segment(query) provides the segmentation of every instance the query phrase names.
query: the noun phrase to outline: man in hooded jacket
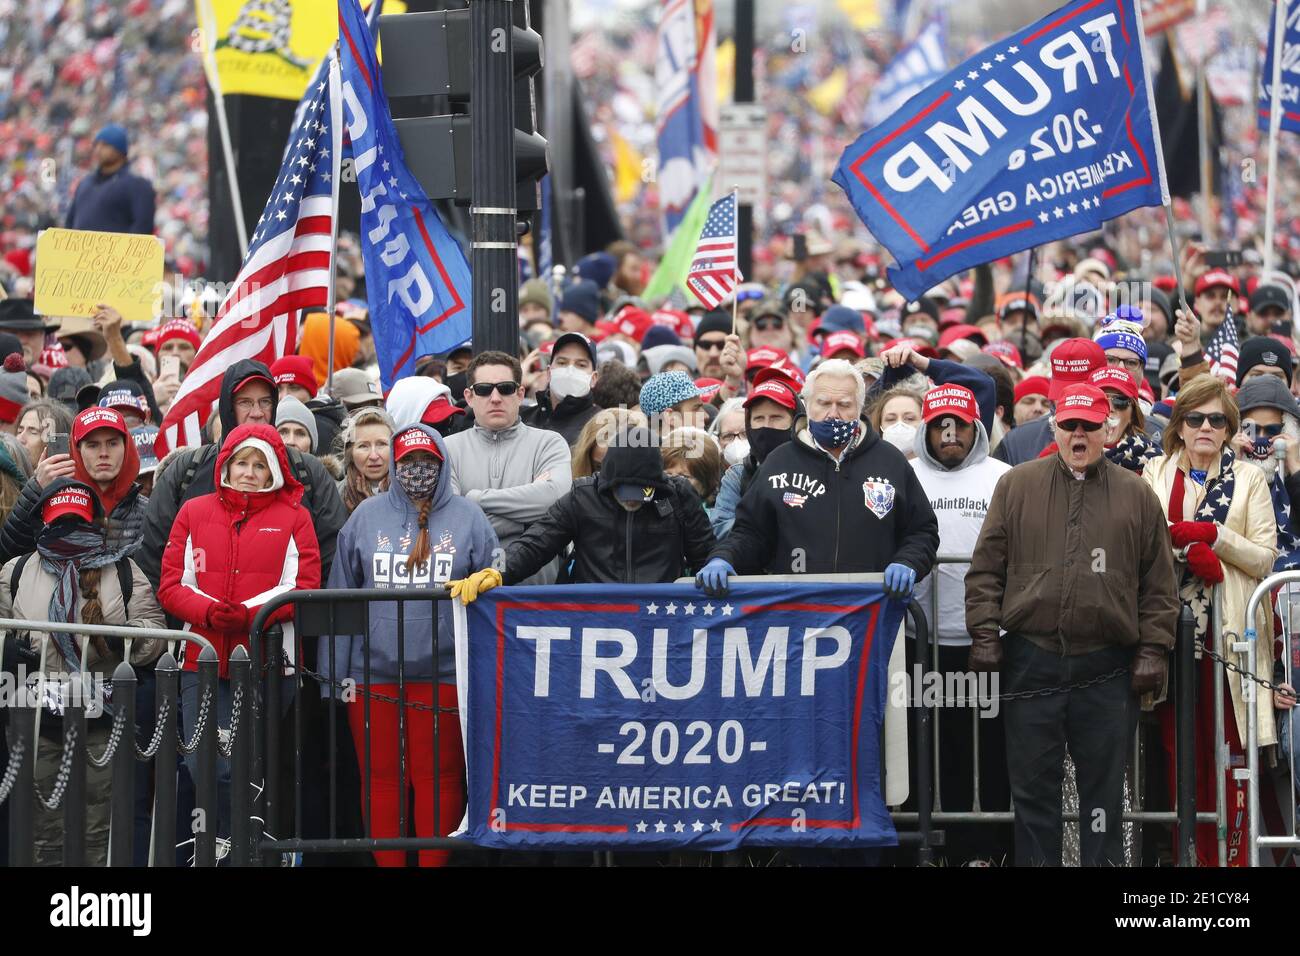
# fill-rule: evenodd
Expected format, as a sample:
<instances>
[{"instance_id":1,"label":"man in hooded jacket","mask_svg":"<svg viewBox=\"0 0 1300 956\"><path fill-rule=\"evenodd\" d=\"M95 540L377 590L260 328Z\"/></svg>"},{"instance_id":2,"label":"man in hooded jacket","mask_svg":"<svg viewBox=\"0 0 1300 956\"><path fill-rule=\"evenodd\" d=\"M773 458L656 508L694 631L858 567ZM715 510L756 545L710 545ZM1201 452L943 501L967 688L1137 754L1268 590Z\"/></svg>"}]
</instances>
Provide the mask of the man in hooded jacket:
<instances>
[{"instance_id":1,"label":"man in hooded jacket","mask_svg":"<svg viewBox=\"0 0 1300 956\"><path fill-rule=\"evenodd\" d=\"M733 526L738 505L768 454L791 439L793 423L803 416L803 408L792 383L782 376L770 376L760 382L761 374L744 400L745 432L749 453L744 460L732 466L724 473L710 518L712 530L719 539L725 536Z\"/></svg>"},{"instance_id":2,"label":"man in hooded jacket","mask_svg":"<svg viewBox=\"0 0 1300 956\"><path fill-rule=\"evenodd\" d=\"M160 577L162 554L177 514L186 500L216 491L213 475L220 448L215 444L181 451L157 480L145 516L144 542L135 559L156 587ZM274 424L278 392L269 369L260 362L241 360L229 368L223 376L219 402L219 412L223 435L227 435L240 425L251 423ZM347 516L333 479L318 459L291 449L288 458L293 476L304 486L303 503L311 514L320 551L322 575L326 575L334 553L335 539Z\"/></svg>"},{"instance_id":3,"label":"man in hooded jacket","mask_svg":"<svg viewBox=\"0 0 1300 956\"><path fill-rule=\"evenodd\" d=\"M527 425L559 433L572 448L586 423L601 410L593 402L591 391L598 378L595 344L580 332L562 334L555 342L548 361L548 387L537 394L537 404L523 410L520 418Z\"/></svg>"},{"instance_id":4,"label":"man in hooded jacket","mask_svg":"<svg viewBox=\"0 0 1300 956\"><path fill-rule=\"evenodd\" d=\"M18 501L0 531L0 563L31 551L40 528L39 505L44 489L59 478L73 478L94 487L107 517L106 548L135 557L142 542L148 498L142 494L138 482L140 461L125 420L118 410L94 406L83 411L74 418L68 455L50 456L40 462L33 476L25 484Z\"/></svg>"},{"instance_id":5,"label":"man in hooded jacket","mask_svg":"<svg viewBox=\"0 0 1300 956\"><path fill-rule=\"evenodd\" d=\"M938 521L940 554L969 555L974 549L996 484L1011 467L988 456L990 443L982 414L984 408L973 391L959 384L941 384L929 390L923 397L923 427L917 430L911 463ZM952 718L945 716L944 732L939 735L940 768L945 809L971 810L974 784L971 721L978 727L981 807L986 810L1009 809L1009 787L1005 751L1005 736L998 710L986 699L960 698L944 701ZM965 627L964 580L968 563L942 563L917 586L916 597L938 642L938 672L965 674L970 640ZM1004 825L951 824L944 851L949 863L1000 860L1010 855L1012 843L1010 828ZM943 687L963 686L945 678ZM937 605L932 602L931 588L937 588Z\"/></svg>"}]
</instances>

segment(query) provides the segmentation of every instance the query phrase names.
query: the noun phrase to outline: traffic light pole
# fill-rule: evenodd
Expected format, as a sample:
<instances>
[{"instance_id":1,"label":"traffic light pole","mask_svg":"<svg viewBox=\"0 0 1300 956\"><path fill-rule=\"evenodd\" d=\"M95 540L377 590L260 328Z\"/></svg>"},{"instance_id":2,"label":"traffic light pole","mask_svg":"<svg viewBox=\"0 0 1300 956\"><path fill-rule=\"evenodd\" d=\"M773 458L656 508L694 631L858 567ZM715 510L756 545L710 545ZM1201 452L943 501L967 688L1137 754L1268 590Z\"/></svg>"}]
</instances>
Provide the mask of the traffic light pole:
<instances>
[{"instance_id":1,"label":"traffic light pole","mask_svg":"<svg viewBox=\"0 0 1300 956\"><path fill-rule=\"evenodd\" d=\"M734 103L752 103L754 99L755 0L736 0L735 15ZM741 203L738 208L737 222L738 238L738 269L746 280L753 278L753 207L747 203ZM730 184L723 183L723 189L730 189Z\"/></svg>"},{"instance_id":2,"label":"traffic light pole","mask_svg":"<svg viewBox=\"0 0 1300 956\"><path fill-rule=\"evenodd\" d=\"M513 48L511 0L470 0L471 86L475 117L472 127L471 263L473 296L472 311L474 353L495 350L516 354L519 340L517 312L518 283Z\"/></svg>"}]
</instances>

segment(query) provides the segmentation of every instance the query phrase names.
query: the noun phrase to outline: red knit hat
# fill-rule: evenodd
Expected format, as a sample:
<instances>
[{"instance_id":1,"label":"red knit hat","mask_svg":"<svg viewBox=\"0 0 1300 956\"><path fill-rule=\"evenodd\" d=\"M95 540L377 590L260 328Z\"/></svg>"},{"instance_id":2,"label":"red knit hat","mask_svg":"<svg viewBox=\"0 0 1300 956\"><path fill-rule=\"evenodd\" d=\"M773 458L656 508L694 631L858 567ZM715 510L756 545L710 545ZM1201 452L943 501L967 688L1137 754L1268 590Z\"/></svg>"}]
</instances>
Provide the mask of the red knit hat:
<instances>
[{"instance_id":1,"label":"red knit hat","mask_svg":"<svg viewBox=\"0 0 1300 956\"><path fill-rule=\"evenodd\" d=\"M201 337L195 325L187 319L174 319L164 324L158 329L154 346L155 350L159 349L168 341L179 338L189 342L197 351L201 344Z\"/></svg>"},{"instance_id":2,"label":"red knit hat","mask_svg":"<svg viewBox=\"0 0 1300 956\"><path fill-rule=\"evenodd\" d=\"M286 355L272 364L270 370L276 386L287 384L300 386L309 392L311 397L316 397L318 388L311 357L300 355Z\"/></svg>"}]
</instances>

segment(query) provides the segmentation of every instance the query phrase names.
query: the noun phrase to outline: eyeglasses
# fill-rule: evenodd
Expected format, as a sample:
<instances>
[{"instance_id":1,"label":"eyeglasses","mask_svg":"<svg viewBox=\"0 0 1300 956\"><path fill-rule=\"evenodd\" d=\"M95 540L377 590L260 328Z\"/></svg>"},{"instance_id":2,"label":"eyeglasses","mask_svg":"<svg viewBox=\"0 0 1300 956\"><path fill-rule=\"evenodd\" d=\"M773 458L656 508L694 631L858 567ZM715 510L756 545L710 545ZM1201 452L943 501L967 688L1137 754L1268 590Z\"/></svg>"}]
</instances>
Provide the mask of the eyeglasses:
<instances>
[{"instance_id":1,"label":"eyeglasses","mask_svg":"<svg viewBox=\"0 0 1300 956\"><path fill-rule=\"evenodd\" d=\"M1116 395L1111 395L1109 400L1112 410L1119 412L1128 410L1132 404L1132 400L1128 397Z\"/></svg>"},{"instance_id":2,"label":"eyeglasses","mask_svg":"<svg viewBox=\"0 0 1300 956\"><path fill-rule=\"evenodd\" d=\"M1131 371L1138 371L1144 368L1143 362L1138 358L1128 359L1107 355L1107 362L1110 367L1123 367Z\"/></svg>"},{"instance_id":3,"label":"eyeglasses","mask_svg":"<svg viewBox=\"0 0 1300 956\"><path fill-rule=\"evenodd\" d=\"M265 411L270 411L274 406L274 400L271 398L254 399L248 398L237 398L234 404L237 409L241 411L250 411L255 407Z\"/></svg>"},{"instance_id":4,"label":"eyeglasses","mask_svg":"<svg viewBox=\"0 0 1300 956\"><path fill-rule=\"evenodd\" d=\"M1242 430L1260 437L1274 438L1282 434L1284 430L1284 424L1280 423L1269 425L1259 425L1252 421L1248 420L1242 423Z\"/></svg>"},{"instance_id":5,"label":"eyeglasses","mask_svg":"<svg viewBox=\"0 0 1300 956\"><path fill-rule=\"evenodd\" d=\"M714 339L707 340L697 339L695 345L696 349L707 351L721 351L725 348L726 342L726 338Z\"/></svg>"},{"instance_id":6,"label":"eyeglasses","mask_svg":"<svg viewBox=\"0 0 1300 956\"><path fill-rule=\"evenodd\" d=\"M1103 423L1099 422L1091 422L1078 420L1059 421L1058 427L1067 432L1073 432L1081 426L1085 432L1093 433L1097 431L1101 428Z\"/></svg>"},{"instance_id":7,"label":"eyeglasses","mask_svg":"<svg viewBox=\"0 0 1300 956\"><path fill-rule=\"evenodd\" d=\"M477 383L472 386L473 393L477 396L486 398L490 396L494 390L504 397L514 395L517 391L519 387L519 383L512 381L494 383Z\"/></svg>"},{"instance_id":8,"label":"eyeglasses","mask_svg":"<svg viewBox=\"0 0 1300 956\"><path fill-rule=\"evenodd\" d=\"M756 330L765 331L780 329L784 327L784 319L780 317L767 315L769 316L761 316L753 320L753 325Z\"/></svg>"},{"instance_id":9,"label":"eyeglasses","mask_svg":"<svg viewBox=\"0 0 1300 956\"><path fill-rule=\"evenodd\" d=\"M745 437L745 430L738 431L724 432L719 435L720 444L728 444L731 442Z\"/></svg>"},{"instance_id":10,"label":"eyeglasses","mask_svg":"<svg viewBox=\"0 0 1300 956\"><path fill-rule=\"evenodd\" d=\"M1207 414L1196 412L1189 412L1184 417L1185 423L1194 429L1200 429L1208 419L1212 428L1217 430L1226 428L1228 424L1228 417L1222 413Z\"/></svg>"}]
</instances>

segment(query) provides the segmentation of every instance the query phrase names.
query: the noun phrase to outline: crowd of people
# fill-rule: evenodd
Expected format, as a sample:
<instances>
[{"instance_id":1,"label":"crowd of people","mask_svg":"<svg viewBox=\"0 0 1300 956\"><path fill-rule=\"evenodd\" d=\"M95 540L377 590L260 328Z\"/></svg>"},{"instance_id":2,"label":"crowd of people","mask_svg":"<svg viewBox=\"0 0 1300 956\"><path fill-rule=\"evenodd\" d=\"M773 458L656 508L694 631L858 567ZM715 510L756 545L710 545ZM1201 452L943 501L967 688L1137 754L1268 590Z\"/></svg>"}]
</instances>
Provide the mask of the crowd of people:
<instances>
[{"instance_id":1,"label":"crowd of people","mask_svg":"<svg viewBox=\"0 0 1300 956\"><path fill-rule=\"evenodd\" d=\"M1220 624L1239 632L1249 595L1272 570L1296 567L1300 466L1300 375L1292 353L1293 289L1242 270L1210 267L1197 243L1182 250L1183 290L1172 276L1136 274L1097 236L1052 252L1074 266L1047 282L1004 288L989 265L948 281L912 303L873 278L864 258L837 259L811 235L784 288L742 284L727 308L678 310L640 299L645 263L628 243L585 256L562 288L532 279L519 289L518 352L474 352L471 342L417 360L417 372L380 394L369 313L344 301L334 317L334 367L329 367L330 316L304 314L298 349L270 366L243 360L226 369L204 444L156 457L157 426L204 341L201 313L130 325L109 305L70 330L14 296L0 304L0 616L183 627L207 638L219 652L218 725L230 722L229 659L263 604L284 592L317 588L445 588L466 603L499 584L668 583L690 574L708 595L726 594L737 574L879 573L889 597L919 599L935 630L942 673L999 671L1006 692L1056 686L1060 693L1008 701L982 731L979 765L984 809L1015 807L1014 837L987 825L955 829L944 850L952 862L1060 863L1063 756L1073 759L1081 807L1120 820L1127 741L1144 709L1173 753L1168 661L1180 604L1191 606L1201 642ZM271 615L298 675L332 673L371 695L369 743L358 698L342 699L337 681L303 684L322 697L309 736L336 719L346 724L334 772L368 747L371 777L352 806L374 837L397 836L400 778L414 789L416 834L453 827L465 800L449 604L441 604L434 647L430 605L408 605L403 657L395 617L374 605L368 644L360 637L295 635L288 607ZM45 674L87 669L105 681L124 658L141 672L141 733L151 732L153 642L42 641L10 634L4 656ZM1213 660L1201 658L1197 747L1202 806L1214 800ZM970 749L952 732L939 740L945 809L959 809L976 771ZM1289 751L1291 692L1258 690L1259 746ZM1224 746L1239 761L1247 739L1244 677L1226 675ZM1082 834L1083 863L1123 862L1119 825ZM192 734L199 705L195 658L182 654L181 725ZM106 778L92 774L90 852L104 854ZM58 859L58 815L38 809L38 857ZM44 718L38 773L57 771L59 718ZM398 675L411 702L404 743L396 740ZM1229 825L1231 862L1245 861L1241 821ZM1218 346L1226 322L1240 338L1235 364ZM1213 827L1197 834L1201 863L1216 860ZM1283 654L1267 642L1260 675L1272 679ZM1275 635L1275 611L1264 601L1254 626ZM92 722L91 744L105 741L112 716ZM440 705L444 725L434 760L432 713ZM401 866L405 854L385 850L375 862Z\"/></svg>"}]
</instances>

